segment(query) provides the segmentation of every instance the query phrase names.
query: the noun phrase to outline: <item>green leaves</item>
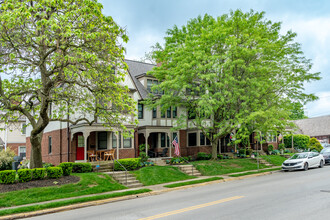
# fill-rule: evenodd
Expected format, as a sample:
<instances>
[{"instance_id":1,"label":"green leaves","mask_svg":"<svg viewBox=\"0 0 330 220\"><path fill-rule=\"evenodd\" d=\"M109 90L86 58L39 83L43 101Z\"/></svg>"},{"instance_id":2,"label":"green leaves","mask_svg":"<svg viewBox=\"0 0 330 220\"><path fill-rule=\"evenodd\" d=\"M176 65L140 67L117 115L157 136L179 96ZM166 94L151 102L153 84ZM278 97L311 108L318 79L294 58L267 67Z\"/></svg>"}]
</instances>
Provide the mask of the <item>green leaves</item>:
<instances>
[{"instance_id":1,"label":"green leaves","mask_svg":"<svg viewBox=\"0 0 330 220\"><path fill-rule=\"evenodd\" d=\"M134 120L127 120L126 115L134 115L134 102L128 94L128 89L124 87L122 83L127 72L127 66L124 62L124 49L120 42L127 42L128 38L125 30L117 25L110 16L104 16L101 11L103 6L95 0L42 0L34 1L24 0L20 1L9 0L0 4L0 71L4 72L9 75L9 79L3 80L0 86L0 111L5 110L13 114L23 114L28 118L33 128L32 134L39 134L47 126L50 121L67 121L66 114L75 115L69 122L74 123L83 123L93 124L97 121L109 127L118 127L125 130L127 125L134 125ZM52 118L48 116L48 110L52 102ZM113 111L112 105L116 106L125 112Z\"/></svg>"},{"instance_id":2,"label":"green leaves","mask_svg":"<svg viewBox=\"0 0 330 220\"><path fill-rule=\"evenodd\" d=\"M216 143L217 139L226 135L234 130L238 132L237 136L247 137L246 133L251 134L255 128L261 131L284 129L289 113L289 104L292 100L305 102L316 97L312 95L305 94L302 87L304 82L319 79L318 73L310 73L311 61L304 57L299 44L294 43L295 33L289 32L284 35L280 34L280 23L274 23L264 18L264 12L259 13L252 11L246 13L236 10L227 15L215 18L208 15L189 20L181 29L176 26L166 32L165 43L164 47L158 46L152 55L161 66L157 67L150 73L163 82L156 88L164 90L167 95L160 98L152 105L178 105L186 109L191 109L195 111L196 119L191 120L195 126L202 129L203 133L208 134L213 133L213 137L207 137Z\"/></svg>"}]
</instances>

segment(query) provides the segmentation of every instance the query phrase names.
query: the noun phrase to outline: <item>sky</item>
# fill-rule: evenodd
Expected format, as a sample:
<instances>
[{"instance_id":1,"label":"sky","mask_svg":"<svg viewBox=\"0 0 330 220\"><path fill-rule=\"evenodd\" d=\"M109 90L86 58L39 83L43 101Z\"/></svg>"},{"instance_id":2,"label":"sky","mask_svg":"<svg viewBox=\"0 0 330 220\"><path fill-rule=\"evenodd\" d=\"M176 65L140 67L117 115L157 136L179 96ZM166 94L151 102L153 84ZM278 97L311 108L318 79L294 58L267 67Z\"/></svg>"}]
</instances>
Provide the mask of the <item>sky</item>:
<instances>
[{"instance_id":1,"label":"sky","mask_svg":"<svg viewBox=\"0 0 330 220\"><path fill-rule=\"evenodd\" d=\"M330 58L330 1L326 0L165 0L98 0L104 5L103 12L105 15L112 16L116 23L128 31L129 41L126 45L126 58L134 60L141 60L146 53L150 51L152 46L158 42L163 44L166 31L172 28L176 25L179 27L186 24L190 19L195 18L200 15L208 14L215 17L227 14L232 10L240 9L244 12L248 12L251 9L258 12L265 11L265 18L274 22L282 22L282 34L289 30L297 33L296 41L301 44L302 50L306 58L311 59L313 64L312 72L320 72L322 79L319 81L314 81L305 85L306 92L315 94L320 98L316 101L309 103L305 106L305 114L309 117L316 117L330 114L330 63L328 58Z\"/></svg>"}]
</instances>

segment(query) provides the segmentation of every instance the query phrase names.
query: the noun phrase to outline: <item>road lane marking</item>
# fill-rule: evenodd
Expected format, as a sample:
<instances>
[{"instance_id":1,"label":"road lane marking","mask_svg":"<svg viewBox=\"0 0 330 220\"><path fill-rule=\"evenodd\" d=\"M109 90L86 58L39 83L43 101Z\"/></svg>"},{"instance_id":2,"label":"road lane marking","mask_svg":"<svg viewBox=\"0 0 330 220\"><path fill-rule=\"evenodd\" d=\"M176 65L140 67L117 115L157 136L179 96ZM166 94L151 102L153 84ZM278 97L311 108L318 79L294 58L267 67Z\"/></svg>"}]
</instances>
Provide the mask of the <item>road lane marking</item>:
<instances>
[{"instance_id":1,"label":"road lane marking","mask_svg":"<svg viewBox=\"0 0 330 220\"><path fill-rule=\"evenodd\" d=\"M238 199L245 197L243 196L236 196L228 198L227 198L211 202L198 205L185 208L168 212L152 216L144 218L140 218L139 220L151 220L160 218L164 217L181 213L198 209L222 203L227 202Z\"/></svg>"}]
</instances>

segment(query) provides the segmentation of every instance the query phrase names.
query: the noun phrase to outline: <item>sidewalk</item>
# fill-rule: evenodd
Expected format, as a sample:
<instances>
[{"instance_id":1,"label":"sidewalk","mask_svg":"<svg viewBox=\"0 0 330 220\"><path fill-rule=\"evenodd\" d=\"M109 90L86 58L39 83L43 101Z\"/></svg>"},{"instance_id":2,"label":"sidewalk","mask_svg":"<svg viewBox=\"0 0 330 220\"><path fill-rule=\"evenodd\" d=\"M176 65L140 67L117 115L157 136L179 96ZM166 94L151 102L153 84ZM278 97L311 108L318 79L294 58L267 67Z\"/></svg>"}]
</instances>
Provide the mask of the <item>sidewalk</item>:
<instances>
[{"instance_id":1,"label":"sidewalk","mask_svg":"<svg viewBox=\"0 0 330 220\"><path fill-rule=\"evenodd\" d=\"M141 197L160 194L163 193L176 190L184 189L201 186L218 183L236 180L239 180L252 177L267 175L271 174L273 172L279 172L277 171L273 171L254 174L238 177L231 177L228 175L259 171L257 170L251 170L247 171L235 173L231 173L226 175L212 176L201 176L194 179L165 183L161 184L142 187L113 191L103 193L93 194L75 197L66 198L48 201L17 206L12 207L0 208L0 211L30 206L46 204L56 202L70 200L80 198L91 197L101 195L106 195L115 193L131 191L141 189L148 189L152 190L151 192L131 195L101 200L97 200L88 202L80 203L74 205L55 208L37 211L28 213L14 214L13 215L0 217L0 219L14 219L26 217L30 217L43 214L74 209L108 203ZM182 186L174 188L167 188L163 186L176 183L188 182L190 181L206 179L212 177L221 177L224 179L190 185ZM280 167L271 167L273 168L259 169L261 170L265 170L272 169Z\"/></svg>"}]
</instances>

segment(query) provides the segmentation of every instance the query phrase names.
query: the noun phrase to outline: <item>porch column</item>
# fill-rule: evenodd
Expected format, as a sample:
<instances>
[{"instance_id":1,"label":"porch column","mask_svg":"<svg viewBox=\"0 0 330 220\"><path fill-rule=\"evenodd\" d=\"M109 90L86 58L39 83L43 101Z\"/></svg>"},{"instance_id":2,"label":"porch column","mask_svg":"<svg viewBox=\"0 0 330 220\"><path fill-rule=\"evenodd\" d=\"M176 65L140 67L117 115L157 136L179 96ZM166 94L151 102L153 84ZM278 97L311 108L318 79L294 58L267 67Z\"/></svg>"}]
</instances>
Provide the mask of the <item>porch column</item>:
<instances>
[{"instance_id":1,"label":"porch column","mask_svg":"<svg viewBox=\"0 0 330 220\"><path fill-rule=\"evenodd\" d=\"M169 147L168 145L169 149L169 156L172 157L172 141L173 141L171 137L169 132L166 133L168 138L169 138ZM166 145L167 143L167 137L166 139Z\"/></svg>"},{"instance_id":2,"label":"porch column","mask_svg":"<svg viewBox=\"0 0 330 220\"><path fill-rule=\"evenodd\" d=\"M145 132L145 147L146 155L148 155L148 139L150 134L148 133L150 132Z\"/></svg>"},{"instance_id":3,"label":"porch column","mask_svg":"<svg viewBox=\"0 0 330 220\"><path fill-rule=\"evenodd\" d=\"M121 135L117 135L120 133L116 134L115 134L117 138L117 142L116 146L117 144L116 149L116 158L118 161L119 157L119 146L120 148L119 144L121 144L121 140L119 140L121 137Z\"/></svg>"},{"instance_id":4,"label":"porch column","mask_svg":"<svg viewBox=\"0 0 330 220\"><path fill-rule=\"evenodd\" d=\"M87 140L90 134L90 132L85 131L84 133L83 131L84 143L84 162L87 162L86 153L87 155Z\"/></svg>"}]
</instances>

